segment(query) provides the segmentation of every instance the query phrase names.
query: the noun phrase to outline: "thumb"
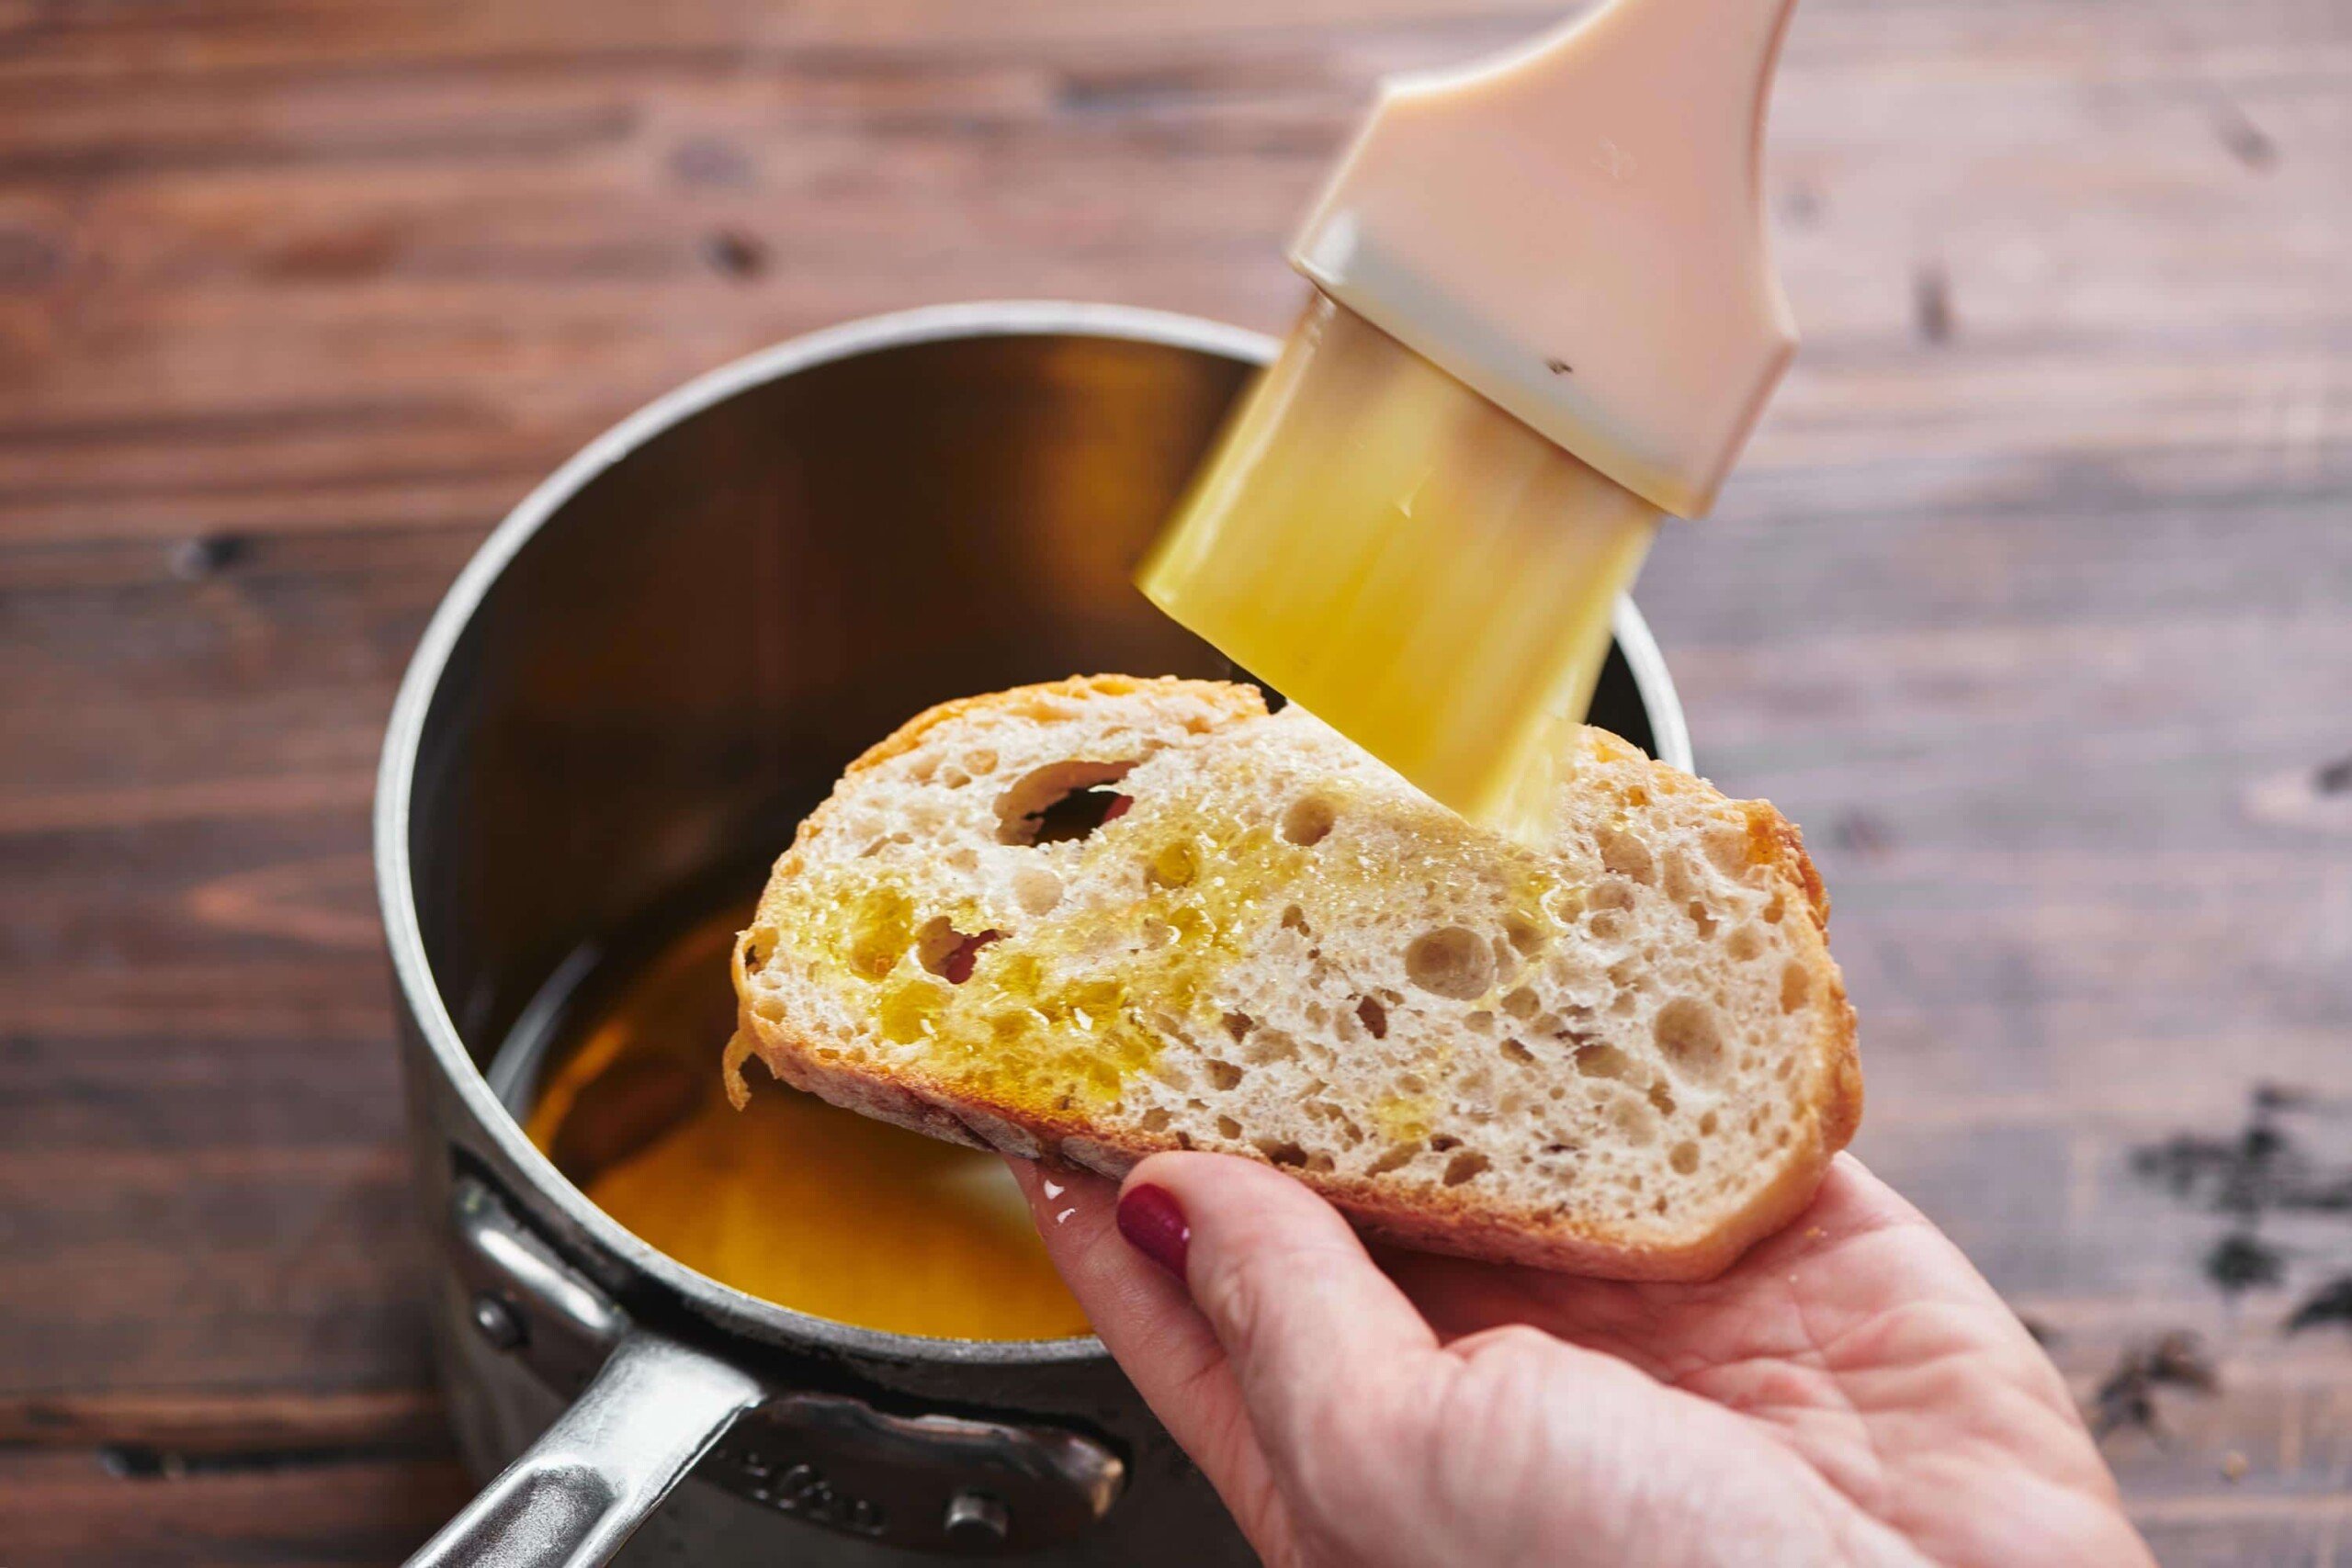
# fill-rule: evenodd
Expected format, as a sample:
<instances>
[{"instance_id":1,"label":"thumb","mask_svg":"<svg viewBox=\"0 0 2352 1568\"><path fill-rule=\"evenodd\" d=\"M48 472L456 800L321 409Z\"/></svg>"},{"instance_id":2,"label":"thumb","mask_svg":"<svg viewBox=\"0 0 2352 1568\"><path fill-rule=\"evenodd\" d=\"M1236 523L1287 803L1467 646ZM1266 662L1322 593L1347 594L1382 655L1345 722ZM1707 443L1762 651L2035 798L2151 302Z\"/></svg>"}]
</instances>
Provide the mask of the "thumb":
<instances>
[{"instance_id":1,"label":"thumb","mask_svg":"<svg viewBox=\"0 0 2352 1568\"><path fill-rule=\"evenodd\" d=\"M1239 1388L1245 1410L1272 1471L1312 1496L1317 1472L1352 1445L1349 1436L1381 1425L1374 1414L1417 1384L1438 1348L1435 1334L1400 1290L1374 1265L1351 1228L1331 1206L1295 1180L1269 1167L1229 1156L1181 1152L1156 1156L1137 1166L1122 1186L1117 1224L1129 1242L1181 1278L1217 1340Z\"/></svg>"}]
</instances>

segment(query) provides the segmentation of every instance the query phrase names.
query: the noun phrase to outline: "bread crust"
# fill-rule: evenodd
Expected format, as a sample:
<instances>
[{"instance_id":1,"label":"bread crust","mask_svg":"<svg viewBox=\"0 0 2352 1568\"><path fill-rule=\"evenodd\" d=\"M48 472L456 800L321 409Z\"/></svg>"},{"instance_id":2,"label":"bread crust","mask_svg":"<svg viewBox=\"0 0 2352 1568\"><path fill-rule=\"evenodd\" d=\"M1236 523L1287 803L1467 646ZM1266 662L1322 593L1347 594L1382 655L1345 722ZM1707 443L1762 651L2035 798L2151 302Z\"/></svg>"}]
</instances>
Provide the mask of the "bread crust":
<instances>
[{"instance_id":1,"label":"bread crust","mask_svg":"<svg viewBox=\"0 0 2352 1568\"><path fill-rule=\"evenodd\" d=\"M1750 856L1810 918L1792 924L1806 968L1826 988L1812 1033L1806 1111L1774 1178L1702 1234L1675 1243L1620 1233L1556 1207L1550 1213L1464 1189L1441 1188L1407 1196L1374 1179L1283 1168L1340 1209L1367 1236L1421 1250L1627 1280L1685 1281L1710 1279L1804 1211L1835 1156L1858 1129L1863 1100L1853 1012L1826 943L1828 898L1797 828L1765 802L1745 802ZM744 942L738 940L732 960L740 1024L724 1059L728 1093L739 1107L748 1096L740 1068L755 1055L776 1079L845 1109L931 1136L1017 1157L1063 1162L1117 1179L1151 1154L1193 1146L1181 1132L1157 1135L1100 1125L1081 1111L1040 1111L932 1077L918 1066L884 1075L820 1058L815 1042L753 1010ZM1178 679L1096 674L960 699L930 708L871 748L844 771L843 784L916 747L940 726L974 714L1040 716L1049 704L1137 694L1181 694L1208 705L1221 725L1265 715L1255 687ZM826 829L838 792L804 822L776 866L757 920L767 923L786 882L803 874L806 851ZM1628 749L1669 790L1688 786L1688 776ZM1229 1152L1272 1166L1266 1155L1246 1148Z\"/></svg>"}]
</instances>

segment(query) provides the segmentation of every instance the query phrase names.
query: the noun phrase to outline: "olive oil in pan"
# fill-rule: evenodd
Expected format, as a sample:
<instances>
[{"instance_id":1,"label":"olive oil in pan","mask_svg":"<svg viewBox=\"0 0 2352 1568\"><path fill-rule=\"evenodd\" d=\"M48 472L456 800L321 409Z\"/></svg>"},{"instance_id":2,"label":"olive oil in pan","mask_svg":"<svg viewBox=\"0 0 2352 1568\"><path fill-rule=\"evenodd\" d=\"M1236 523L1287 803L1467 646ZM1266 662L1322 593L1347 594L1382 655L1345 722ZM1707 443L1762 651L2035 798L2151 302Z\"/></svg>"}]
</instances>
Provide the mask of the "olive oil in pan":
<instances>
[{"instance_id":1,"label":"olive oil in pan","mask_svg":"<svg viewBox=\"0 0 2352 1568\"><path fill-rule=\"evenodd\" d=\"M755 1075L752 1100L741 1114L728 1105L719 1078L719 1055L735 1024L728 957L735 933L752 918L749 900L713 910L639 963L555 1043L554 1068L526 1122L531 1139L609 1215L658 1250L721 1282L791 1309L865 1327L927 1337L997 1340L1063 1337L1089 1332L1085 1317L1051 1267L1013 1181L997 1156L922 1137L837 1108Z\"/></svg>"}]
</instances>

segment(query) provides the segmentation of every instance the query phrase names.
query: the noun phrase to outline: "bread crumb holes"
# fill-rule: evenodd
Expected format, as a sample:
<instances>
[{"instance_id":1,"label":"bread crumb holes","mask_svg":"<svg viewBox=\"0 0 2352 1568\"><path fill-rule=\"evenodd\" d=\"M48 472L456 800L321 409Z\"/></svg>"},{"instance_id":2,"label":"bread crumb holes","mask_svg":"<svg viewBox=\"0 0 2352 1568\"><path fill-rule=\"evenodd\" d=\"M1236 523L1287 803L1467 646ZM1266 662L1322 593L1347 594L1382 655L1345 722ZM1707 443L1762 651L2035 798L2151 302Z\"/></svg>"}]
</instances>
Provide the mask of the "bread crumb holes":
<instances>
[{"instance_id":1,"label":"bread crumb holes","mask_svg":"<svg viewBox=\"0 0 2352 1568\"><path fill-rule=\"evenodd\" d=\"M1623 828L1606 828L1598 836L1602 863L1608 870L1646 886L1654 884L1657 875L1655 857L1648 844L1637 835Z\"/></svg>"},{"instance_id":2,"label":"bread crumb holes","mask_svg":"<svg viewBox=\"0 0 2352 1568\"><path fill-rule=\"evenodd\" d=\"M1623 1080L1630 1075L1632 1061L1623 1051L1613 1045L1597 1043L1578 1046L1575 1053L1574 1063L1578 1073L1587 1077Z\"/></svg>"},{"instance_id":3,"label":"bread crumb holes","mask_svg":"<svg viewBox=\"0 0 2352 1568\"><path fill-rule=\"evenodd\" d=\"M1136 764L1132 761L1070 760L1050 763L1024 774L997 795L998 842L1008 845L1025 846L1082 839L1125 810L1130 798L1103 787L1124 778Z\"/></svg>"},{"instance_id":4,"label":"bread crumb holes","mask_svg":"<svg viewBox=\"0 0 2352 1568\"><path fill-rule=\"evenodd\" d=\"M1443 1184L1448 1187L1461 1186L1490 1168L1490 1161L1487 1156L1471 1150L1464 1150L1454 1154L1445 1166L1442 1177Z\"/></svg>"},{"instance_id":5,"label":"bread crumb holes","mask_svg":"<svg viewBox=\"0 0 2352 1568\"><path fill-rule=\"evenodd\" d=\"M1686 996L1673 999L1660 1009L1653 1023L1654 1037L1671 1066L1684 1077L1703 1080L1715 1077L1723 1069L1724 1051L1719 1020L1713 1007Z\"/></svg>"},{"instance_id":6,"label":"bread crumb holes","mask_svg":"<svg viewBox=\"0 0 2352 1568\"><path fill-rule=\"evenodd\" d=\"M1492 983L1494 962L1492 951L1477 933L1458 925L1426 933L1409 943L1404 955L1408 978L1418 987L1452 999L1469 1000L1483 995Z\"/></svg>"},{"instance_id":7,"label":"bread crumb holes","mask_svg":"<svg viewBox=\"0 0 2352 1568\"><path fill-rule=\"evenodd\" d=\"M1514 912L1506 916L1504 922L1504 935L1510 947L1522 958L1532 959L1540 955L1546 945L1544 933L1535 921L1520 913Z\"/></svg>"},{"instance_id":8,"label":"bread crumb holes","mask_svg":"<svg viewBox=\"0 0 2352 1568\"><path fill-rule=\"evenodd\" d=\"M1320 842L1331 830L1336 821L1336 807L1328 799L1316 795L1309 795L1292 804L1284 813L1280 829L1283 840L1295 844L1308 848Z\"/></svg>"}]
</instances>

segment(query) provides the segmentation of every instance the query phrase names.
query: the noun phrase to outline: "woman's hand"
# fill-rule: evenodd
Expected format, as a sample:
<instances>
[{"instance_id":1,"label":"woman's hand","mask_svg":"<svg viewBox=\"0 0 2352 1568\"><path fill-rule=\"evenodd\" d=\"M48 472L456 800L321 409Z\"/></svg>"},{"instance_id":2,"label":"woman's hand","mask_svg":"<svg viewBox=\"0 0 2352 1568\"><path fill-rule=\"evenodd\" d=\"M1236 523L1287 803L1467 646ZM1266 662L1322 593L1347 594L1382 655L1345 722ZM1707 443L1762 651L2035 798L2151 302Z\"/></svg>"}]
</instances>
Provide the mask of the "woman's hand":
<instances>
[{"instance_id":1,"label":"woman's hand","mask_svg":"<svg viewBox=\"0 0 2352 1568\"><path fill-rule=\"evenodd\" d=\"M1956 1247L1856 1161L1841 1156L1809 1213L1713 1283L1634 1286L1398 1252L1374 1259L1335 1210L1276 1169L1229 1157L1178 1153L1144 1161L1118 1192L1098 1179L1013 1162L1054 1258L1111 1350L1274 1568L1338 1565L1915 1563L2124 1567L2150 1562L2059 1374Z\"/></svg>"}]
</instances>

